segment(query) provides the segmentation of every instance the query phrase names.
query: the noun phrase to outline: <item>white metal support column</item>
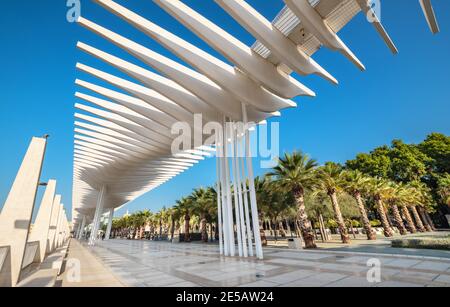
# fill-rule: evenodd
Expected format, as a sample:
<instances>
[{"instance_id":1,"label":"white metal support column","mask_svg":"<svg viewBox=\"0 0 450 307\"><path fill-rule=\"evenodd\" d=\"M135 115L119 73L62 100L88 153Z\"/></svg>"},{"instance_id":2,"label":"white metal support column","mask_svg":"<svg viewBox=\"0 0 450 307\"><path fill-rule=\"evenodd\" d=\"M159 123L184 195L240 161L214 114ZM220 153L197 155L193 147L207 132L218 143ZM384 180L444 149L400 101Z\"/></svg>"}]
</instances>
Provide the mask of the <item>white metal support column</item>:
<instances>
[{"instance_id":1,"label":"white metal support column","mask_svg":"<svg viewBox=\"0 0 450 307\"><path fill-rule=\"evenodd\" d=\"M80 240L81 240L83 236L86 224L86 218L84 215L82 221L81 225L80 230L77 237L79 241Z\"/></svg>"},{"instance_id":2,"label":"white metal support column","mask_svg":"<svg viewBox=\"0 0 450 307\"><path fill-rule=\"evenodd\" d=\"M228 218L228 213L227 206L228 206L226 189L227 189L226 183L224 162L225 156L224 150L225 146L224 138L224 134L223 129L219 136L219 174L221 190L221 200L222 210L223 226L224 248L224 255L229 257L229 234L228 225L229 227Z\"/></svg>"},{"instance_id":3,"label":"white metal support column","mask_svg":"<svg viewBox=\"0 0 450 307\"><path fill-rule=\"evenodd\" d=\"M254 182L254 176L253 169L251 152L250 147L250 136L249 131L246 126L246 145L245 143L246 150L246 154L248 173L249 178L250 198L251 204L252 218L253 230L256 248L256 255L259 259L263 259L263 253L260 234L259 225L259 221L257 204L255 187ZM243 118L245 126L248 123L247 108L243 102L242 107Z\"/></svg>"},{"instance_id":4,"label":"white metal support column","mask_svg":"<svg viewBox=\"0 0 450 307\"><path fill-rule=\"evenodd\" d=\"M229 156L230 158L229 145L229 135L227 127L226 129L227 122L225 119L224 130L225 135L224 140L224 150L225 154L224 159L224 164L225 172L224 170L227 199L227 210L228 222L229 240L230 256L235 256L235 249L234 226L234 221L232 209L232 199L231 194L230 177Z\"/></svg>"},{"instance_id":5,"label":"white metal support column","mask_svg":"<svg viewBox=\"0 0 450 307\"><path fill-rule=\"evenodd\" d=\"M89 242L89 245L94 245L97 238L97 233L98 233L101 215L103 214L104 200L104 199L106 192L106 187L102 186L98 194L98 196L96 210L93 223Z\"/></svg>"},{"instance_id":6,"label":"white metal support column","mask_svg":"<svg viewBox=\"0 0 450 307\"><path fill-rule=\"evenodd\" d=\"M246 224L243 207L243 202L241 180L241 174L239 160L239 132L236 123L233 127L233 143L234 153L233 157L234 169L234 179L235 177L234 185L235 191L234 191L237 196L236 210L239 216L239 221L236 222L240 224L239 225L238 229L240 229L241 239L242 248L244 257L248 257L248 254L246 238L246 229L245 224Z\"/></svg>"},{"instance_id":7,"label":"white metal support column","mask_svg":"<svg viewBox=\"0 0 450 307\"><path fill-rule=\"evenodd\" d=\"M233 180L233 189L235 213L236 223L236 228L238 244L238 249L239 257L243 257L243 241L246 240L242 238L241 225L241 219L239 207L238 186L237 175L238 175L236 163L235 138L234 123L230 122L227 128L229 132L231 160L232 164Z\"/></svg>"},{"instance_id":8,"label":"white metal support column","mask_svg":"<svg viewBox=\"0 0 450 307\"><path fill-rule=\"evenodd\" d=\"M108 223L105 235L105 240L109 240L110 238L111 231L113 218L114 216L114 208L110 209L109 214Z\"/></svg>"},{"instance_id":9,"label":"white metal support column","mask_svg":"<svg viewBox=\"0 0 450 307\"><path fill-rule=\"evenodd\" d=\"M218 226L217 224L219 235L219 240L220 254L222 255L224 254L223 237L222 211L221 187L220 172L220 143L218 133L218 131L216 131L216 172L217 177L216 192L217 196L218 216Z\"/></svg>"}]
</instances>

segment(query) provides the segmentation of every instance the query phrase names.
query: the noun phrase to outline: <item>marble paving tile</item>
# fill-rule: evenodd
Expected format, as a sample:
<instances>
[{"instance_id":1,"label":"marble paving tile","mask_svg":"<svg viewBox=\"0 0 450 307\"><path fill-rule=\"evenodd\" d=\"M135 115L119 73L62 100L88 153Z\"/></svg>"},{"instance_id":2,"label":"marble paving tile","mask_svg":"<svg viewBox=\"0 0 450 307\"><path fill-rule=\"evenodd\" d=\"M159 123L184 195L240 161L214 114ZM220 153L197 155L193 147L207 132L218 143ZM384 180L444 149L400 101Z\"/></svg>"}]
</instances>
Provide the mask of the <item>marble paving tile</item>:
<instances>
[{"instance_id":1,"label":"marble paving tile","mask_svg":"<svg viewBox=\"0 0 450 307\"><path fill-rule=\"evenodd\" d=\"M405 282L395 281L385 281L380 283L375 287L424 287L418 284Z\"/></svg>"},{"instance_id":2,"label":"marble paving tile","mask_svg":"<svg viewBox=\"0 0 450 307\"><path fill-rule=\"evenodd\" d=\"M280 285L281 284L265 280L260 280L258 281L241 285L240 287L276 287Z\"/></svg>"},{"instance_id":3,"label":"marble paving tile","mask_svg":"<svg viewBox=\"0 0 450 307\"><path fill-rule=\"evenodd\" d=\"M377 285L376 283L372 283L368 282L366 278L362 277L348 277L338 281L330 283L331 284L326 285L326 287L373 287Z\"/></svg>"},{"instance_id":4,"label":"marble paving tile","mask_svg":"<svg viewBox=\"0 0 450 307\"><path fill-rule=\"evenodd\" d=\"M419 264L414 266L413 268L415 269L419 269L436 271L441 272L446 270L450 268L450 262L440 262L428 261L424 261Z\"/></svg>"},{"instance_id":5,"label":"marble paving tile","mask_svg":"<svg viewBox=\"0 0 450 307\"><path fill-rule=\"evenodd\" d=\"M267 278L263 279L265 280L282 284L284 284L295 281L296 280L311 276L317 273L317 272L310 270L297 270L295 271Z\"/></svg>"},{"instance_id":6,"label":"marble paving tile","mask_svg":"<svg viewBox=\"0 0 450 307\"><path fill-rule=\"evenodd\" d=\"M450 285L450 275L444 274L442 274L438 276L434 281L442 283L444 283L448 284L449 287Z\"/></svg>"}]
</instances>

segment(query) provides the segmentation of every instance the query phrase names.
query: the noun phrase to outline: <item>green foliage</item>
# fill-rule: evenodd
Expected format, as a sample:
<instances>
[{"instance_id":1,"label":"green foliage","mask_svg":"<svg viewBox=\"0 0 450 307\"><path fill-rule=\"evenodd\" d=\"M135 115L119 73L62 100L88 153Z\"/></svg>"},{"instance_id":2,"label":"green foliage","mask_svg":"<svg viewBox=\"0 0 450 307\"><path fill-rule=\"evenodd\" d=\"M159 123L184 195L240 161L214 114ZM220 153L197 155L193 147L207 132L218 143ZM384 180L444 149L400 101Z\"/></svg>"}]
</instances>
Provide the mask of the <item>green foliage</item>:
<instances>
[{"instance_id":1,"label":"green foliage","mask_svg":"<svg viewBox=\"0 0 450 307\"><path fill-rule=\"evenodd\" d=\"M420 144L418 146L419 150L426 155L432 160L428 164L431 168L433 172L438 173L450 173L450 137L443 134L437 133L432 133Z\"/></svg>"},{"instance_id":2,"label":"green foliage","mask_svg":"<svg viewBox=\"0 0 450 307\"><path fill-rule=\"evenodd\" d=\"M382 224L380 220L376 219L370 221L370 225L373 227L380 227Z\"/></svg>"},{"instance_id":3,"label":"green foliage","mask_svg":"<svg viewBox=\"0 0 450 307\"><path fill-rule=\"evenodd\" d=\"M406 239L400 239L392 241L392 247L401 248L429 249L446 250L450 250L450 236L437 236L435 237L425 237Z\"/></svg>"}]
</instances>

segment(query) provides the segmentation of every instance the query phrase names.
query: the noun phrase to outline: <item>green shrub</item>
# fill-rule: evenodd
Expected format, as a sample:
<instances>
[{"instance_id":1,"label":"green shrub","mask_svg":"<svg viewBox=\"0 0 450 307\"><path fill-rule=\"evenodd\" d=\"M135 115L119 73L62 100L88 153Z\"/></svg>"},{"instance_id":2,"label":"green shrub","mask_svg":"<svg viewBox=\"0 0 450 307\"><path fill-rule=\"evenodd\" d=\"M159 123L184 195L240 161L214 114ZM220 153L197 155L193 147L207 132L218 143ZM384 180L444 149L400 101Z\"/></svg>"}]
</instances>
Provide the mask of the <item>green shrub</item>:
<instances>
[{"instance_id":1,"label":"green shrub","mask_svg":"<svg viewBox=\"0 0 450 307\"><path fill-rule=\"evenodd\" d=\"M370 220L370 225L373 227L380 227L382 225L380 221L376 219L371 221Z\"/></svg>"},{"instance_id":2,"label":"green shrub","mask_svg":"<svg viewBox=\"0 0 450 307\"><path fill-rule=\"evenodd\" d=\"M331 219L329 219L326 223L326 227L331 229L335 229L338 228L338 224L335 220Z\"/></svg>"},{"instance_id":3,"label":"green shrub","mask_svg":"<svg viewBox=\"0 0 450 307\"><path fill-rule=\"evenodd\" d=\"M446 237L426 237L422 238L404 239L392 240L392 247L401 248L406 248L427 249L450 250L450 236Z\"/></svg>"}]
</instances>

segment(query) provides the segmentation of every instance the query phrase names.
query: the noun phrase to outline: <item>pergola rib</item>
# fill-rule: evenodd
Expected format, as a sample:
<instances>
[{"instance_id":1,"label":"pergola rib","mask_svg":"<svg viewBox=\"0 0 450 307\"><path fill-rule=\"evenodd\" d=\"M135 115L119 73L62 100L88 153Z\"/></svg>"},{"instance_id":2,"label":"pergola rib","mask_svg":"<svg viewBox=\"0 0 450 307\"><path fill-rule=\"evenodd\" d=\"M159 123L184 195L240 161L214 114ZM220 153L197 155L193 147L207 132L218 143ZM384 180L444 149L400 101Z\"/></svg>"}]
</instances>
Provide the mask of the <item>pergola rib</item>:
<instances>
[{"instance_id":1,"label":"pergola rib","mask_svg":"<svg viewBox=\"0 0 450 307\"><path fill-rule=\"evenodd\" d=\"M312 55L323 46L341 53L363 71L365 66L339 37L338 32L360 12L373 15L374 27L393 53L399 52L394 43L366 0L283 0L286 5L272 23L243 0L214 0L258 41L250 48L226 30L178 0L153 0L158 5L227 59L227 63L111 0L93 0L145 34L182 61L175 61L83 17L78 18L78 24L105 39L150 67L153 71L81 42L77 43L77 48L129 76L130 80L121 78L83 63L75 64L78 70L110 85L112 89L79 79L74 83L99 97L79 92L74 95L88 104L76 103L75 124L73 189L74 225L91 220L98 229L99 218L105 209L118 208L179 175L217 151L226 155L217 161L221 242L221 251L226 255L234 255L234 218L238 227L238 251L241 256L254 255L250 225L256 234L258 230L257 205L253 182L253 168L251 163L248 131L238 131L238 126L231 126L221 131L214 144L206 144L207 139L195 124L194 115L202 114L205 121L227 122L248 121L262 124L269 118L280 115L280 110L298 106L290 99L300 96L315 96L314 92L290 75L294 72L303 75L317 75L337 84L337 80L313 59ZM184 121L194 132L190 140L198 132L202 133L201 145L194 142L194 147L177 153L172 153L172 145L177 136L172 134L173 125ZM437 21L429 0L419 0L432 32L438 32ZM245 149L248 158L229 160L231 152ZM263 258L258 237L254 235L256 256ZM231 179L237 187L233 205L231 198ZM245 185L248 179L249 191Z\"/></svg>"}]
</instances>

